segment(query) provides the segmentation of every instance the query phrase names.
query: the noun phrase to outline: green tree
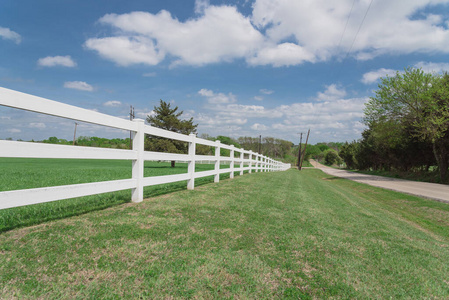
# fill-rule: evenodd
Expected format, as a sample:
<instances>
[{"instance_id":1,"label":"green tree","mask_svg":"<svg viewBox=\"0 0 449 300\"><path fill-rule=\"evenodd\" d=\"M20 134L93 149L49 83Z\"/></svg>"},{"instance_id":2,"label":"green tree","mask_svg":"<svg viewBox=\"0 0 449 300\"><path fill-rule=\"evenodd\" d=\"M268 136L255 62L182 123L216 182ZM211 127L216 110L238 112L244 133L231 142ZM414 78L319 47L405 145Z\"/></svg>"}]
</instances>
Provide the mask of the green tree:
<instances>
[{"instance_id":1,"label":"green tree","mask_svg":"<svg viewBox=\"0 0 449 300\"><path fill-rule=\"evenodd\" d=\"M56 137L50 137L46 140L43 140L43 143L57 144L59 143L59 139Z\"/></svg>"},{"instance_id":2,"label":"green tree","mask_svg":"<svg viewBox=\"0 0 449 300\"><path fill-rule=\"evenodd\" d=\"M161 100L158 107L154 106L154 115L148 115L146 121L152 126L163 129L187 135L192 133L196 133L197 124L193 124L193 118L186 120L179 119L184 111L178 111L178 107L171 108L171 104ZM145 143L145 150L160 152L181 153L188 153L188 146L185 142L154 136L148 136ZM175 161L172 161L170 166L175 167Z\"/></svg>"},{"instance_id":3,"label":"green tree","mask_svg":"<svg viewBox=\"0 0 449 300\"><path fill-rule=\"evenodd\" d=\"M341 148L338 154L342 159L345 163L347 168L350 169L356 169L358 164L357 163L356 154L357 156L358 150L358 144L356 141L352 141L354 142L348 143L346 142Z\"/></svg>"},{"instance_id":4,"label":"green tree","mask_svg":"<svg viewBox=\"0 0 449 300\"><path fill-rule=\"evenodd\" d=\"M241 145L231 138L226 136L218 136L214 139L221 142L221 144L230 145L234 145L236 149L237 148L241 148ZM230 150L220 148L220 156L230 156ZM235 156L237 156L237 153L234 153Z\"/></svg>"},{"instance_id":5,"label":"green tree","mask_svg":"<svg viewBox=\"0 0 449 300\"><path fill-rule=\"evenodd\" d=\"M324 154L324 161L326 165L340 164L341 163L341 159L336 151L332 149L328 149Z\"/></svg>"},{"instance_id":6,"label":"green tree","mask_svg":"<svg viewBox=\"0 0 449 300\"><path fill-rule=\"evenodd\" d=\"M365 111L365 122L371 130L374 138L383 142L386 146L395 147L404 141L405 133L419 141L430 143L437 163L441 182L447 182L449 159L449 75L445 74L441 76L423 72L421 69L408 68L402 73L397 72L396 76L382 78L375 96L368 102Z\"/></svg>"},{"instance_id":7,"label":"green tree","mask_svg":"<svg viewBox=\"0 0 449 300\"><path fill-rule=\"evenodd\" d=\"M250 150L254 152L258 152L259 150L259 137L248 137L244 136L246 137L239 137L238 139L238 143L246 150Z\"/></svg>"}]
</instances>

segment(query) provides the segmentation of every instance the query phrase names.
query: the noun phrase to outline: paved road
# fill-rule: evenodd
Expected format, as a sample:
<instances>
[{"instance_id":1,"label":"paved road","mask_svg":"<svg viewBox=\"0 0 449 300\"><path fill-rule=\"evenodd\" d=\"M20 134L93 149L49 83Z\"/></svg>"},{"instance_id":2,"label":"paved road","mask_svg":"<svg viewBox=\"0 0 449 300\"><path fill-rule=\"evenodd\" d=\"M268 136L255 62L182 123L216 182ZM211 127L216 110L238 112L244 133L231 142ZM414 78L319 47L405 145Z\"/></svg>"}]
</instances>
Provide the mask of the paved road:
<instances>
[{"instance_id":1,"label":"paved road","mask_svg":"<svg viewBox=\"0 0 449 300\"><path fill-rule=\"evenodd\" d=\"M414 195L439 201L449 203L449 186L440 184L420 182L411 181L386 177L362 174L348 171L331 168L323 165L313 160L310 160L313 166L321 170L330 175L348 179L374 186L405 193Z\"/></svg>"}]
</instances>

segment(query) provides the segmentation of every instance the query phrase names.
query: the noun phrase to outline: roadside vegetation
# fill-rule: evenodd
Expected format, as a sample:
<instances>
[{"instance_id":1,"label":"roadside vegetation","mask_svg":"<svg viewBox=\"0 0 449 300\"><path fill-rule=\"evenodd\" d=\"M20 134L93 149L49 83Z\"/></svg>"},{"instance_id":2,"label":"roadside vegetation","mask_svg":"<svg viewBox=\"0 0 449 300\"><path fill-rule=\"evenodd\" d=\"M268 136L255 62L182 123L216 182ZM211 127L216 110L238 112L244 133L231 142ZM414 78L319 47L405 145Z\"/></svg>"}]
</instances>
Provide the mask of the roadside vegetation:
<instances>
[{"instance_id":1,"label":"roadside vegetation","mask_svg":"<svg viewBox=\"0 0 449 300\"><path fill-rule=\"evenodd\" d=\"M300 172L294 169L285 172L259 173L201 186L192 191L183 190L150 198L139 204L127 203L29 227L12 229L0 234L0 289L3 298L157 298L247 298L256 299L291 298L297 299L336 298L368 299L372 298L449 299L449 205L381 189L330 176L318 170L307 169Z\"/></svg>"},{"instance_id":2,"label":"roadside vegetation","mask_svg":"<svg viewBox=\"0 0 449 300\"><path fill-rule=\"evenodd\" d=\"M449 184L449 74L434 74L426 73L419 69L408 68L403 72L398 72L395 76L382 78L374 97L370 99L366 106L364 122L368 127L362 134L362 140L344 144L339 154L348 168L374 172L399 177L406 177L414 179Z\"/></svg>"}]
</instances>

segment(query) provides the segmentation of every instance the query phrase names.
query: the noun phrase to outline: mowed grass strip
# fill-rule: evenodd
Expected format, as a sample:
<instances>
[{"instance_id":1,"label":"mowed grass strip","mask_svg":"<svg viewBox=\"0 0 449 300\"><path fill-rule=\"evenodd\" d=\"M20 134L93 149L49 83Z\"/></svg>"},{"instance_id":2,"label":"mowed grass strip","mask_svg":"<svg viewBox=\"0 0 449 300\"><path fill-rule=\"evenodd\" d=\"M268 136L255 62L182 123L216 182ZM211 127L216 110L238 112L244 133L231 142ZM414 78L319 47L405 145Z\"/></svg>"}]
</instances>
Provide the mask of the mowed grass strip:
<instances>
[{"instance_id":1,"label":"mowed grass strip","mask_svg":"<svg viewBox=\"0 0 449 300\"><path fill-rule=\"evenodd\" d=\"M243 298L262 299L285 298L406 298L411 299L424 298L449 299L449 205L372 187L326 175L320 170L308 170L271 173L257 173L198 187L193 191L185 190L148 199L138 204L129 203L31 227L11 230L0 235L0 293L3 298L153 298Z\"/></svg>"},{"instance_id":2,"label":"mowed grass strip","mask_svg":"<svg viewBox=\"0 0 449 300\"><path fill-rule=\"evenodd\" d=\"M76 184L114 180L132 178L131 161L121 160L58 159L1 158L0 158L0 191L5 191ZM0 233L15 228L39 224L46 221L69 217L126 203L131 200L131 190L126 190L117 192L95 195L9 209L0 210ZM170 162L158 162L146 161L143 175L147 177L187 173L187 163L177 163L175 168L170 168ZM186 181L147 187L144 188L144 197L150 197L186 189ZM196 164L196 172L211 170L214 168L214 164ZM204 184L213 182L213 176L196 179L196 185ZM229 178L229 174L221 174L220 178L224 179ZM221 168L229 168L229 165L222 165Z\"/></svg>"}]
</instances>

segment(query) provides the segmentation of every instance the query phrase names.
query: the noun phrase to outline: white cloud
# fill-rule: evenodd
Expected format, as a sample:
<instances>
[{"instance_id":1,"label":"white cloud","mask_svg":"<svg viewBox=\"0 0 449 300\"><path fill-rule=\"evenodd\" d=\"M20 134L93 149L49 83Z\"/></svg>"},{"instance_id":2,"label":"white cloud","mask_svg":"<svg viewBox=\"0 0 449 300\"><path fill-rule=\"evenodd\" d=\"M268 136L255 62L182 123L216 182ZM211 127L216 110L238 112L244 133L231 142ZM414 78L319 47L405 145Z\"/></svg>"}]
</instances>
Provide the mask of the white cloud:
<instances>
[{"instance_id":1,"label":"white cloud","mask_svg":"<svg viewBox=\"0 0 449 300\"><path fill-rule=\"evenodd\" d=\"M102 104L105 106L110 107L117 107L121 105L122 103L120 101L112 100L113 101L108 101Z\"/></svg>"},{"instance_id":2,"label":"white cloud","mask_svg":"<svg viewBox=\"0 0 449 300\"><path fill-rule=\"evenodd\" d=\"M15 42L16 44L20 44L22 39L20 35L20 34L17 33L13 31L8 28L2 27L0 27L0 37L7 40L11 40Z\"/></svg>"},{"instance_id":3,"label":"white cloud","mask_svg":"<svg viewBox=\"0 0 449 300\"><path fill-rule=\"evenodd\" d=\"M381 68L377 70L365 73L362 78L360 82L367 84L371 84L377 81L379 78L389 76L395 76L399 72L403 72L397 70ZM440 73L449 71L449 63L445 63L423 62L424 61L416 63L413 67L416 68L421 68L424 72L429 73Z\"/></svg>"},{"instance_id":4,"label":"white cloud","mask_svg":"<svg viewBox=\"0 0 449 300\"><path fill-rule=\"evenodd\" d=\"M164 10L156 14L144 12L133 12L126 14L107 14L98 21L115 29L117 33L111 37L88 39L85 44L87 48L97 51L101 56L123 66L141 63L151 65L158 64L166 58L173 58L170 66L185 65L200 66L213 63L230 62L241 58L251 65L271 65L275 67L291 66L309 62L325 61L335 56L341 58L351 49L349 54L361 60L367 60L386 53L400 54L405 53L449 53L449 40L448 17L443 14L427 13L426 9L437 4L448 5L449 0L409 0L405 6L402 2L382 0L373 1L363 25L362 30L358 30L371 1L355 1L343 38L342 34L354 0L328 1L324 0L310 1L284 0L255 0L252 7L252 13L248 16L243 15L236 7L210 5L209 0L195 0L196 16L183 23Z\"/></svg>"},{"instance_id":5,"label":"white cloud","mask_svg":"<svg viewBox=\"0 0 449 300\"><path fill-rule=\"evenodd\" d=\"M203 14L206 8L210 6L210 0L195 0L195 13L198 14Z\"/></svg>"},{"instance_id":6,"label":"white cloud","mask_svg":"<svg viewBox=\"0 0 449 300\"><path fill-rule=\"evenodd\" d=\"M42 129L46 128L46 127L45 123L44 123L38 122L40 123L29 123L29 127L31 128L35 128Z\"/></svg>"},{"instance_id":7,"label":"white cloud","mask_svg":"<svg viewBox=\"0 0 449 300\"><path fill-rule=\"evenodd\" d=\"M153 111L155 110L145 109L137 109L136 107L135 112L135 116L136 118L145 119L149 116L153 116L157 114Z\"/></svg>"},{"instance_id":8,"label":"white cloud","mask_svg":"<svg viewBox=\"0 0 449 300\"><path fill-rule=\"evenodd\" d=\"M393 76L395 75L397 71L392 69L388 69L382 68L377 70L369 72L364 74L361 80L362 83L367 84L371 84L377 81L379 78L389 76Z\"/></svg>"},{"instance_id":9,"label":"white cloud","mask_svg":"<svg viewBox=\"0 0 449 300\"><path fill-rule=\"evenodd\" d=\"M436 73L449 72L449 63L442 63L424 62L420 62L416 64L415 65L416 68L421 68L424 72L429 73Z\"/></svg>"},{"instance_id":10,"label":"white cloud","mask_svg":"<svg viewBox=\"0 0 449 300\"><path fill-rule=\"evenodd\" d=\"M95 38L89 39L85 42L85 47L92 50L96 50L103 58L111 60L121 66L127 66L137 64L156 65L163 60L165 55L164 52L159 50L154 44L153 40L149 38L140 36L129 37L125 36L120 36L118 37Z\"/></svg>"},{"instance_id":11,"label":"white cloud","mask_svg":"<svg viewBox=\"0 0 449 300\"><path fill-rule=\"evenodd\" d=\"M449 1L411 0L405 5L401 2L384 0L369 2L371 1L356 1L354 6L344 35L341 39L344 28L353 4L353 0L329 1L324 0L310 1L284 0L256 0L253 5L252 21L261 30L265 29L268 40L277 45L286 39L293 40L296 44L315 56L317 60L326 60L335 55L342 56L352 47L351 54L362 54L358 58L369 59L385 53L411 53L415 52L430 53L441 52L439 53L449 53L449 31L445 23L447 16L443 14L437 15L428 13L423 10L438 4L447 5ZM369 12L359 33L358 29L369 7ZM415 18L418 13L425 18ZM357 32L357 39L353 42Z\"/></svg>"},{"instance_id":12,"label":"white cloud","mask_svg":"<svg viewBox=\"0 0 449 300\"><path fill-rule=\"evenodd\" d=\"M227 95L220 93L217 94L210 90L206 89L201 89L198 93L198 94L207 98L208 103L213 104L223 104L232 103L236 102L236 98L231 92Z\"/></svg>"},{"instance_id":13,"label":"white cloud","mask_svg":"<svg viewBox=\"0 0 449 300\"><path fill-rule=\"evenodd\" d=\"M260 96L254 96L254 100L258 101L262 101L264 98Z\"/></svg>"},{"instance_id":14,"label":"white cloud","mask_svg":"<svg viewBox=\"0 0 449 300\"><path fill-rule=\"evenodd\" d=\"M135 12L120 15L114 14L107 14L99 20L102 24L110 25L128 35L98 39L89 39L86 43L87 48L96 50L102 56L124 66L137 63L157 64L164 58L163 53L167 53L175 57L174 65L194 65L198 66L225 61L231 61L236 58L251 56L263 41L263 35L251 25L250 19L240 14L234 6L207 6L203 14L195 19L190 19L185 22L180 22L171 16L169 12L163 10L156 14L141 12ZM141 46L147 51L141 51L139 59L135 59L134 51L126 51L130 46L122 46L133 39L133 48ZM155 49L153 41L156 41L159 52Z\"/></svg>"},{"instance_id":15,"label":"white cloud","mask_svg":"<svg viewBox=\"0 0 449 300\"><path fill-rule=\"evenodd\" d=\"M247 123L247 119L243 117L243 118L220 115L210 116L212 115L208 114L199 113L194 116L194 120L199 123L202 127L209 128L219 128L222 126L243 125Z\"/></svg>"},{"instance_id":16,"label":"white cloud","mask_svg":"<svg viewBox=\"0 0 449 300\"><path fill-rule=\"evenodd\" d=\"M274 93L274 91L272 90L264 89L260 89L260 92L263 94L269 95Z\"/></svg>"},{"instance_id":17,"label":"white cloud","mask_svg":"<svg viewBox=\"0 0 449 300\"><path fill-rule=\"evenodd\" d=\"M19 129L14 128L13 128L6 129L7 132L12 133L21 133L21 130Z\"/></svg>"},{"instance_id":18,"label":"white cloud","mask_svg":"<svg viewBox=\"0 0 449 300\"><path fill-rule=\"evenodd\" d=\"M326 86L326 90L323 92L318 92L316 100L319 101L332 101L336 100L341 99L345 96L346 96L346 91L343 89L339 89L337 85L336 84L332 84L328 86Z\"/></svg>"},{"instance_id":19,"label":"white cloud","mask_svg":"<svg viewBox=\"0 0 449 300\"><path fill-rule=\"evenodd\" d=\"M261 105L245 105L236 103L216 104L205 107L206 111L202 113L194 113L190 114L198 124L200 132L216 135L225 134L236 137L248 135L253 137L263 131L265 136L273 136L289 140L298 132L312 128L315 137L321 136L322 141L337 141L352 140L359 137L365 127L361 122L364 115L363 111L368 98L346 98L347 93L343 87L331 83L323 92L317 93L315 100L321 101L301 102L280 106L273 108L267 108ZM202 89L199 93L205 96L211 97L217 94L207 89Z\"/></svg>"},{"instance_id":20,"label":"white cloud","mask_svg":"<svg viewBox=\"0 0 449 300\"><path fill-rule=\"evenodd\" d=\"M150 72L142 74L143 77L156 77L157 73L156 75L156 72Z\"/></svg>"},{"instance_id":21,"label":"white cloud","mask_svg":"<svg viewBox=\"0 0 449 300\"><path fill-rule=\"evenodd\" d=\"M39 66L48 67L60 66L69 67L74 67L78 64L71 58L71 56L66 55L68 56L53 56L55 57L48 56L44 58L40 58L37 63Z\"/></svg>"},{"instance_id":22,"label":"white cloud","mask_svg":"<svg viewBox=\"0 0 449 300\"><path fill-rule=\"evenodd\" d=\"M213 135L224 134L225 131L230 136L257 136L262 130L265 136L272 136L289 140L293 140L297 132L303 131L311 128L314 135L316 142L323 141L337 141L352 140L359 137L365 127L361 122L364 106L368 98L354 98L352 99L345 99L329 102L320 102L298 103L287 105L282 105L273 109L267 109L261 106L255 107L234 104L222 106L220 110L212 111L194 116L194 120L199 123L199 130ZM244 125L251 121L253 125ZM319 136L320 140L316 140Z\"/></svg>"},{"instance_id":23,"label":"white cloud","mask_svg":"<svg viewBox=\"0 0 449 300\"><path fill-rule=\"evenodd\" d=\"M95 89L91 85L85 82L79 81L68 81L64 83L64 87L67 88L80 90L85 91L92 91Z\"/></svg>"},{"instance_id":24,"label":"white cloud","mask_svg":"<svg viewBox=\"0 0 449 300\"><path fill-rule=\"evenodd\" d=\"M256 123L252 125L251 128L252 129L256 131L264 131L268 129L268 127L262 124Z\"/></svg>"},{"instance_id":25,"label":"white cloud","mask_svg":"<svg viewBox=\"0 0 449 300\"><path fill-rule=\"evenodd\" d=\"M231 117L235 118L239 117L240 118L278 118L282 116L282 113L274 109L267 109L263 106L259 105L251 105L233 104L229 104L224 106L220 104L213 109L217 111L217 115Z\"/></svg>"},{"instance_id":26,"label":"white cloud","mask_svg":"<svg viewBox=\"0 0 449 300\"><path fill-rule=\"evenodd\" d=\"M289 66L301 64L305 62L315 62L315 55L303 47L292 43L284 43L271 47L266 47L259 50L255 56L248 59L249 64L254 65L272 65L275 67Z\"/></svg>"}]
</instances>

